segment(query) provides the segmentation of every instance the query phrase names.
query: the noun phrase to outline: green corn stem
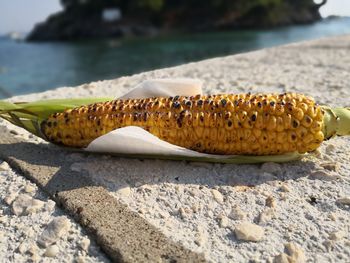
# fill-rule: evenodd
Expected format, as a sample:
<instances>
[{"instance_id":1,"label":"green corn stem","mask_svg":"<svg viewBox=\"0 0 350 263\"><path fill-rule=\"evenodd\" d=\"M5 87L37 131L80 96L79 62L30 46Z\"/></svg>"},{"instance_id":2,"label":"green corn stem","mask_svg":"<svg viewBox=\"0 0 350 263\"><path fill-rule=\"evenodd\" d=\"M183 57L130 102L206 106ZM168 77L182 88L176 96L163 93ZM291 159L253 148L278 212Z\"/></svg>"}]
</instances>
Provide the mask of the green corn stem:
<instances>
[{"instance_id":1,"label":"green corn stem","mask_svg":"<svg viewBox=\"0 0 350 263\"><path fill-rule=\"evenodd\" d=\"M41 123L48 118L51 114L63 112L65 110L93 103L102 102L113 100L113 98L81 98L77 99L63 99L45 100L33 102L23 102L13 103L6 101L0 101L0 117L10 122L15 125L20 127L46 140L45 136L41 130Z\"/></svg>"},{"instance_id":2,"label":"green corn stem","mask_svg":"<svg viewBox=\"0 0 350 263\"><path fill-rule=\"evenodd\" d=\"M323 132L325 136L326 139L329 139L337 135L339 136L343 136L350 135L350 108L332 108L324 106L322 107L325 112L324 119Z\"/></svg>"}]
</instances>

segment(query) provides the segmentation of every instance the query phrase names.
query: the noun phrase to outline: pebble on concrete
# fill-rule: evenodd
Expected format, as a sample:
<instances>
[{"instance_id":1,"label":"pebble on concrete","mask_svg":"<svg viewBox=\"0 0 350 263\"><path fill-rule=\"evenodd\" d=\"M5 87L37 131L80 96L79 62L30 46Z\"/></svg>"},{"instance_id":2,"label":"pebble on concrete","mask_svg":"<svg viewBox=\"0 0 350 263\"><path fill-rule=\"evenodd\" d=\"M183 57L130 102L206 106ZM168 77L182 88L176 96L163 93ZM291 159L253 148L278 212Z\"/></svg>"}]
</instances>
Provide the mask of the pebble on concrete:
<instances>
[{"instance_id":1,"label":"pebble on concrete","mask_svg":"<svg viewBox=\"0 0 350 263\"><path fill-rule=\"evenodd\" d=\"M321 163L320 166L327 170L332 171L338 171L339 169L339 163L335 162L324 162L326 163Z\"/></svg>"},{"instance_id":2,"label":"pebble on concrete","mask_svg":"<svg viewBox=\"0 0 350 263\"><path fill-rule=\"evenodd\" d=\"M343 231L335 231L331 233L330 232L329 239L336 241L336 240L340 240L345 237L346 233Z\"/></svg>"},{"instance_id":3,"label":"pebble on concrete","mask_svg":"<svg viewBox=\"0 0 350 263\"><path fill-rule=\"evenodd\" d=\"M310 179L317 180L330 181L334 180L339 179L339 176L333 175L330 173L324 170L318 170L316 171L311 173L309 176Z\"/></svg>"},{"instance_id":4,"label":"pebble on concrete","mask_svg":"<svg viewBox=\"0 0 350 263\"><path fill-rule=\"evenodd\" d=\"M245 241L252 241L256 242L262 240L264 236L264 229L261 227L255 224L253 224L249 222L244 222L236 226L234 231L237 239Z\"/></svg>"},{"instance_id":5,"label":"pebble on concrete","mask_svg":"<svg viewBox=\"0 0 350 263\"><path fill-rule=\"evenodd\" d=\"M217 190L216 189L212 189L211 192L213 196L214 200L220 204L222 204L224 201L223 195Z\"/></svg>"},{"instance_id":6,"label":"pebble on concrete","mask_svg":"<svg viewBox=\"0 0 350 263\"><path fill-rule=\"evenodd\" d=\"M268 208L264 210L260 213L259 218L259 223L261 224L265 224L273 218L275 217L275 213L274 209L270 208Z\"/></svg>"},{"instance_id":7,"label":"pebble on concrete","mask_svg":"<svg viewBox=\"0 0 350 263\"><path fill-rule=\"evenodd\" d=\"M284 253L282 253L278 255L274 258L273 262L276 263L290 263L292 262L292 258L286 254Z\"/></svg>"},{"instance_id":8,"label":"pebble on concrete","mask_svg":"<svg viewBox=\"0 0 350 263\"><path fill-rule=\"evenodd\" d=\"M57 245L53 245L48 247L47 248L44 254L47 257L55 257L59 252L59 247Z\"/></svg>"},{"instance_id":9,"label":"pebble on concrete","mask_svg":"<svg viewBox=\"0 0 350 263\"><path fill-rule=\"evenodd\" d=\"M291 258L292 260L291 262L299 263L303 263L306 262L306 258L303 250L297 245L293 243L289 242L290 243L285 244L285 249L287 253Z\"/></svg>"},{"instance_id":10,"label":"pebble on concrete","mask_svg":"<svg viewBox=\"0 0 350 263\"><path fill-rule=\"evenodd\" d=\"M228 217L234 220L242 220L246 219L247 215L240 207L237 206L233 206L231 210L228 216L230 216Z\"/></svg>"},{"instance_id":11,"label":"pebble on concrete","mask_svg":"<svg viewBox=\"0 0 350 263\"><path fill-rule=\"evenodd\" d=\"M7 171L11 169L7 162L3 162L5 161L1 162L0 167L0 171Z\"/></svg>"},{"instance_id":12,"label":"pebble on concrete","mask_svg":"<svg viewBox=\"0 0 350 263\"><path fill-rule=\"evenodd\" d=\"M266 206L271 207L271 208L276 207L276 203L275 199L271 196L268 196L265 201Z\"/></svg>"},{"instance_id":13,"label":"pebble on concrete","mask_svg":"<svg viewBox=\"0 0 350 263\"><path fill-rule=\"evenodd\" d=\"M228 226L228 218L224 215L222 214L218 216L217 219L220 227L224 228Z\"/></svg>"},{"instance_id":14,"label":"pebble on concrete","mask_svg":"<svg viewBox=\"0 0 350 263\"><path fill-rule=\"evenodd\" d=\"M262 163L261 170L261 171L272 174L277 175L281 173L282 171L281 165L277 163L271 162L267 162L263 164Z\"/></svg>"},{"instance_id":15,"label":"pebble on concrete","mask_svg":"<svg viewBox=\"0 0 350 263\"><path fill-rule=\"evenodd\" d=\"M350 197L343 197L338 199L337 199L336 203L338 204L345 205L350 205Z\"/></svg>"},{"instance_id":16,"label":"pebble on concrete","mask_svg":"<svg viewBox=\"0 0 350 263\"><path fill-rule=\"evenodd\" d=\"M131 195L131 188L129 186L125 186L121 188L116 192L119 194L123 196L127 197Z\"/></svg>"},{"instance_id":17,"label":"pebble on concrete","mask_svg":"<svg viewBox=\"0 0 350 263\"><path fill-rule=\"evenodd\" d=\"M54 243L69 230L70 226L70 222L69 221L66 217L62 216L56 218L51 221L43 232L39 237L37 241L41 246L46 247Z\"/></svg>"},{"instance_id":18,"label":"pebble on concrete","mask_svg":"<svg viewBox=\"0 0 350 263\"><path fill-rule=\"evenodd\" d=\"M27 184L24 189L25 192L27 193L31 193L35 191L36 190L35 187L30 184Z\"/></svg>"},{"instance_id":19,"label":"pebble on concrete","mask_svg":"<svg viewBox=\"0 0 350 263\"><path fill-rule=\"evenodd\" d=\"M288 186L289 185L283 184L280 188L281 191L286 192L290 192L290 190Z\"/></svg>"},{"instance_id":20,"label":"pebble on concrete","mask_svg":"<svg viewBox=\"0 0 350 263\"><path fill-rule=\"evenodd\" d=\"M79 245L82 249L83 250L87 252L89 248L90 244L90 240L88 238L84 238L80 241Z\"/></svg>"},{"instance_id":21,"label":"pebble on concrete","mask_svg":"<svg viewBox=\"0 0 350 263\"><path fill-rule=\"evenodd\" d=\"M44 202L40 200L32 198L32 197L27 194L21 194L13 201L12 206L12 212L16 215L26 215L35 213L41 209L44 205Z\"/></svg>"}]
</instances>

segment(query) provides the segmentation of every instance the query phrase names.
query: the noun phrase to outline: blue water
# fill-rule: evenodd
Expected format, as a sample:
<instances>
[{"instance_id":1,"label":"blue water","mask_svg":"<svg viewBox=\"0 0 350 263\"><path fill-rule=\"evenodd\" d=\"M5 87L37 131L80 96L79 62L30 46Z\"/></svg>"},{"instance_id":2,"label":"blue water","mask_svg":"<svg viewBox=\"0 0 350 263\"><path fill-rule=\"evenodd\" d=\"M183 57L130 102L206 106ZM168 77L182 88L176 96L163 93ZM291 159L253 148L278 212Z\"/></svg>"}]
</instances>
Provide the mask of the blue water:
<instances>
[{"instance_id":1,"label":"blue water","mask_svg":"<svg viewBox=\"0 0 350 263\"><path fill-rule=\"evenodd\" d=\"M293 42L343 34L350 34L350 18L326 19L315 24L303 26L294 26L268 30L255 31L251 30L207 33L170 36L153 38L140 38L117 40L67 42L69 43L37 43L17 42L4 37L0 38L0 98L15 95L42 91L62 86L73 86L92 81L115 78L119 76L128 75L148 70L176 65L188 62L201 60L207 58L232 54Z\"/></svg>"}]
</instances>

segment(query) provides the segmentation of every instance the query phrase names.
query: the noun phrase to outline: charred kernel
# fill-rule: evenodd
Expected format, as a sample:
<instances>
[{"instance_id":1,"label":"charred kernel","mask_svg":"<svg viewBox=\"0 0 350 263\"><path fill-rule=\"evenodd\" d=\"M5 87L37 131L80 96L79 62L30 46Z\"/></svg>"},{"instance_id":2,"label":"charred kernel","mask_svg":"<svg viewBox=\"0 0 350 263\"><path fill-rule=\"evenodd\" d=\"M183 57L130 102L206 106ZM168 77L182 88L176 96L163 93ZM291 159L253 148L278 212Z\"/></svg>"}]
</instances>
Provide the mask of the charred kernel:
<instances>
[{"instance_id":1,"label":"charred kernel","mask_svg":"<svg viewBox=\"0 0 350 263\"><path fill-rule=\"evenodd\" d=\"M201 99L197 101L197 106L202 106L203 104L203 99L202 101Z\"/></svg>"},{"instance_id":2,"label":"charred kernel","mask_svg":"<svg viewBox=\"0 0 350 263\"><path fill-rule=\"evenodd\" d=\"M293 128L297 128L299 126L299 122L297 120L293 120L292 122L292 126Z\"/></svg>"},{"instance_id":3,"label":"charred kernel","mask_svg":"<svg viewBox=\"0 0 350 263\"><path fill-rule=\"evenodd\" d=\"M233 124L231 120L230 119L227 123L228 127L231 127L232 125Z\"/></svg>"},{"instance_id":4,"label":"charred kernel","mask_svg":"<svg viewBox=\"0 0 350 263\"><path fill-rule=\"evenodd\" d=\"M179 108L181 105L178 101L175 101L172 105L175 109Z\"/></svg>"},{"instance_id":5,"label":"charred kernel","mask_svg":"<svg viewBox=\"0 0 350 263\"><path fill-rule=\"evenodd\" d=\"M176 101L180 98L179 97L178 95L174 97L173 100Z\"/></svg>"},{"instance_id":6,"label":"charred kernel","mask_svg":"<svg viewBox=\"0 0 350 263\"><path fill-rule=\"evenodd\" d=\"M270 106L273 106L271 107L275 106L275 102L273 101L271 101L270 104Z\"/></svg>"},{"instance_id":7,"label":"charred kernel","mask_svg":"<svg viewBox=\"0 0 350 263\"><path fill-rule=\"evenodd\" d=\"M186 106L189 106L189 108L192 104L192 102L190 101L186 101L185 105L186 103Z\"/></svg>"},{"instance_id":8,"label":"charred kernel","mask_svg":"<svg viewBox=\"0 0 350 263\"><path fill-rule=\"evenodd\" d=\"M227 102L227 100L225 99L221 99L221 102L222 106L226 106Z\"/></svg>"},{"instance_id":9,"label":"charred kernel","mask_svg":"<svg viewBox=\"0 0 350 263\"><path fill-rule=\"evenodd\" d=\"M251 115L251 121L256 121L257 116L258 115L255 114Z\"/></svg>"}]
</instances>

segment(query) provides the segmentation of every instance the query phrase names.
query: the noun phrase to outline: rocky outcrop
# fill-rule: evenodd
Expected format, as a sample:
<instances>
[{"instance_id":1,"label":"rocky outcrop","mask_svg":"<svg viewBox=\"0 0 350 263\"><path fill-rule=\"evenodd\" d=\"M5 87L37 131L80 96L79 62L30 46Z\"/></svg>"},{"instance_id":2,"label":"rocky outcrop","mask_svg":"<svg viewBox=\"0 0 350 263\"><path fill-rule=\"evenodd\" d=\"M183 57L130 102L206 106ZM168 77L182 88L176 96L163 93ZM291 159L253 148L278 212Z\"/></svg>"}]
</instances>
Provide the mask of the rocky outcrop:
<instances>
[{"instance_id":1,"label":"rocky outcrop","mask_svg":"<svg viewBox=\"0 0 350 263\"><path fill-rule=\"evenodd\" d=\"M161 32L174 30L193 31L246 28L263 28L286 25L311 23L321 19L318 9L326 0L319 4L315 4L313 0L255 0L247 1L243 0L235 1L228 0L216 1L209 1L205 4L199 4L197 0L180 0L176 1L154 0L108 0L104 1L92 0L60 0L65 10L51 16L44 22L37 25L28 36L28 40L44 41L49 40L66 40L90 38L99 38L146 35L153 35Z\"/></svg>"}]
</instances>

